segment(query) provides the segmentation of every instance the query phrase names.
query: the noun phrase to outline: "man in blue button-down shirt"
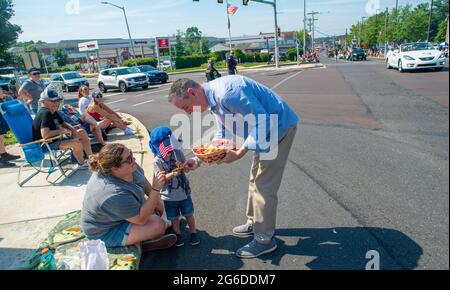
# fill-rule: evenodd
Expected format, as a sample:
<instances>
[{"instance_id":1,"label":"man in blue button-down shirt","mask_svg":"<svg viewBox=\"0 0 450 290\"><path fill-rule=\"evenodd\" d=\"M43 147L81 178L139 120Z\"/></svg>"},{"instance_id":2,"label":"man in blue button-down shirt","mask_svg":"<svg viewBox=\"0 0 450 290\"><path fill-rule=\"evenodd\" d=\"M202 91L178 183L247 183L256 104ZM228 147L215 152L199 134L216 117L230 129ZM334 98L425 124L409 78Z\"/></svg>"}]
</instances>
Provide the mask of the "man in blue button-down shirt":
<instances>
[{"instance_id":1,"label":"man in blue button-down shirt","mask_svg":"<svg viewBox=\"0 0 450 290\"><path fill-rule=\"evenodd\" d=\"M275 251L277 247L274 237L278 199L277 195L287 161L295 136L299 119L295 113L283 99L267 87L251 79L241 76L227 76L202 85L188 79L180 79L173 84L169 96L169 102L190 115L194 112L194 107L199 107L203 113L208 110L212 112L216 118L218 129L216 139L227 138L231 134L244 138L244 143L238 151L230 151L222 162L228 164L241 159L250 151L254 151L254 158L251 173L248 198L247 213L248 220L246 224L235 228L232 232L237 236L249 236L254 234L255 238L252 242L237 251L237 255L242 258L254 258ZM275 157L271 153L276 152Z\"/></svg>"}]
</instances>

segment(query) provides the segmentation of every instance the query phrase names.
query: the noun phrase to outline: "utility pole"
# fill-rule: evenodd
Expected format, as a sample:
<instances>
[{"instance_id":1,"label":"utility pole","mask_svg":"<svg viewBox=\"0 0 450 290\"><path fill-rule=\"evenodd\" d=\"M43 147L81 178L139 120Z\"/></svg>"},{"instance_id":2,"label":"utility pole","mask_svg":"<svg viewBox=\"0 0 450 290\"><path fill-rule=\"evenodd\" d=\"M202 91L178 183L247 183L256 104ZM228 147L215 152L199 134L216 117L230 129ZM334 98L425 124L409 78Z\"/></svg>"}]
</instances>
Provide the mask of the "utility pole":
<instances>
[{"instance_id":1,"label":"utility pole","mask_svg":"<svg viewBox=\"0 0 450 290\"><path fill-rule=\"evenodd\" d=\"M309 18L307 19L308 23L309 31L312 32L312 18ZM311 36L312 44L313 42L314 41L312 37ZM313 44L312 45L311 43L311 47L313 47Z\"/></svg>"},{"instance_id":2,"label":"utility pole","mask_svg":"<svg viewBox=\"0 0 450 290\"><path fill-rule=\"evenodd\" d=\"M427 37L427 41L430 42L431 33L431 29L432 15L434 1L432 0L431 0L430 7L429 17L428 32Z\"/></svg>"},{"instance_id":3,"label":"utility pole","mask_svg":"<svg viewBox=\"0 0 450 290\"><path fill-rule=\"evenodd\" d=\"M303 43L303 47L304 55L306 52L307 43L306 45L307 36L306 21L307 21L306 6L306 0L304 0L304 20L303 18L304 26L304 30Z\"/></svg>"},{"instance_id":4,"label":"utility pole","mask_svg":"<svg viewBox=\"0 0 450 290\"><path fill-rule=\"evenodd\" d=\"M385 15L385 47L384 54L386 58L387 53L388 39L387 35L388 35L387 29L388 27L388 20L389 12L388 8L386 8Z\"/></svg>"},{"instance_id":5,"label":"utility pole","mask_svg":"<svg viewBox=\"0 0 450 290\"><path fill-rule=\"evenodd\" d=\"M346 27L345 40L345 49L347 49L348 43L348 30Z\"/></svg>"},{"instance_id":6,"label":"utility pole","mask_svg":"<svg viewBox=\"0 0 450 290\"><path fill-rule=\"evenodd\" d=\"M363 47L361 46L362 38L362 31L364 23L364 19L368 18L367 17L363 17L361 18L362 22L361 20L360 33L360 47Z\"/></svg>"},{"instance_id":7,"label":"utility pole","mask_svg":"<svg viewBox=\"0 0 450 290\"><path fill-rule=\"evenodd\" d=\"M307 14L310 15L311 15L312 27L312 31L311 29L312 35L312 52L314 52L315 33L315 21L319 20L315 18L315 15L320 14L319 12L313 11L310 13Z\"/></svg>"}]
</instances>

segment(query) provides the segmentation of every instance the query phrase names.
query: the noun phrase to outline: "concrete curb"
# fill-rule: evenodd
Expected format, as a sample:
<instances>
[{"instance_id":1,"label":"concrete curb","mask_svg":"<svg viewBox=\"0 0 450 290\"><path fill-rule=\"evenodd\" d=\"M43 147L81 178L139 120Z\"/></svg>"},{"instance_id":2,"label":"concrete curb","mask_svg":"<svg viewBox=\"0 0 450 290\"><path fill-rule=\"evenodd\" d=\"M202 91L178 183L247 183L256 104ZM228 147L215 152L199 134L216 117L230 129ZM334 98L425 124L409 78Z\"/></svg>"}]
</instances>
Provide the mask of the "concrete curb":
<instances>
[{"instance_id":1,"label":"concrete curb","mask_svg":"<svg viewBox=\"0 0 450 290\"><path fill-rule=\"evenodd\" d=\"M16 269L22 265L38 245L46 238L49 231L67 214L81 209L87 183L91 174L88 170L77 172L69 179L61 179L56 186L49 185L45 180L46 174L40 174L30 181L24 188L20 188L16 182L18 171L18 167L10 169L0 169L0 188L2 188L0 198L0 269ZM139 132L136 137L128 136L112 131L108 143L122 143L132 150L136 157L138 164L142 166L146 173L147 177L151 183L153 157L148 146L150 137L144 125L133 116L123 113L119 113L123 118L132 122L131 127ZM8 147L9 152L23 156L22 150L17 145ZM53 180L60 175L54 173Z\"/></svg>"}]
</instances>

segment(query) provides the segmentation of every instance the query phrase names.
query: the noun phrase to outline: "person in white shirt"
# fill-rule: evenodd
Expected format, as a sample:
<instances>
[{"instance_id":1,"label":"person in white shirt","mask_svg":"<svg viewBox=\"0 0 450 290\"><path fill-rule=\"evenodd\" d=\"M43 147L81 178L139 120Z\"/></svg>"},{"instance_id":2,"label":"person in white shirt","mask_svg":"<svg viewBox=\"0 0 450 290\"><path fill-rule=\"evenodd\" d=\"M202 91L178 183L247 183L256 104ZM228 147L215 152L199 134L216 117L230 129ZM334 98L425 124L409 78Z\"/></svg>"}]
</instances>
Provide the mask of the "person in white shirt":
<instances>
[{"instance_id":1,"label":"person in white shirt","mask_svg":"<svg viewBox=\"0 0 450 290\"><path fill-rule=\"evenodd\" d=\"M101 130L107 128L112 122L106 119L98 123L93 117L88 114L87 109L89 105L93 102L93 100L89 93L89 88L83 85L79 90L78 96L79 98L79 109L81 114L80 119L84 122L90 125L91 131L98 142L103 146L107 145L106 144L102 134Z\"/></svg>"}]
</instances>

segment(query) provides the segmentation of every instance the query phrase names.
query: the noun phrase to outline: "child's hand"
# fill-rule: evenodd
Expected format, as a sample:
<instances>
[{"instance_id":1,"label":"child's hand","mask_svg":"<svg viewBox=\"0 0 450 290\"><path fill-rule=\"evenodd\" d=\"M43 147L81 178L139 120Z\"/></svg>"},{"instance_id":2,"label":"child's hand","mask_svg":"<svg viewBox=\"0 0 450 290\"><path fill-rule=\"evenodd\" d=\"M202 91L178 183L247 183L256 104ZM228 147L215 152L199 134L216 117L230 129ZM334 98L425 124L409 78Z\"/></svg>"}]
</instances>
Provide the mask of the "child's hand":
<instances>
[{"instance_id":1,"label":"child's hand","mask_svg":"<svg viewBox=\"0 0 450 290\"><path fill-rule=\"evenodd\" d=\"M198 167L196 161L193 159L188 160L184 165L184 169L185 168L184 170L187 174L190 171L196 170Z\"/></svg>"}]
</instances>

